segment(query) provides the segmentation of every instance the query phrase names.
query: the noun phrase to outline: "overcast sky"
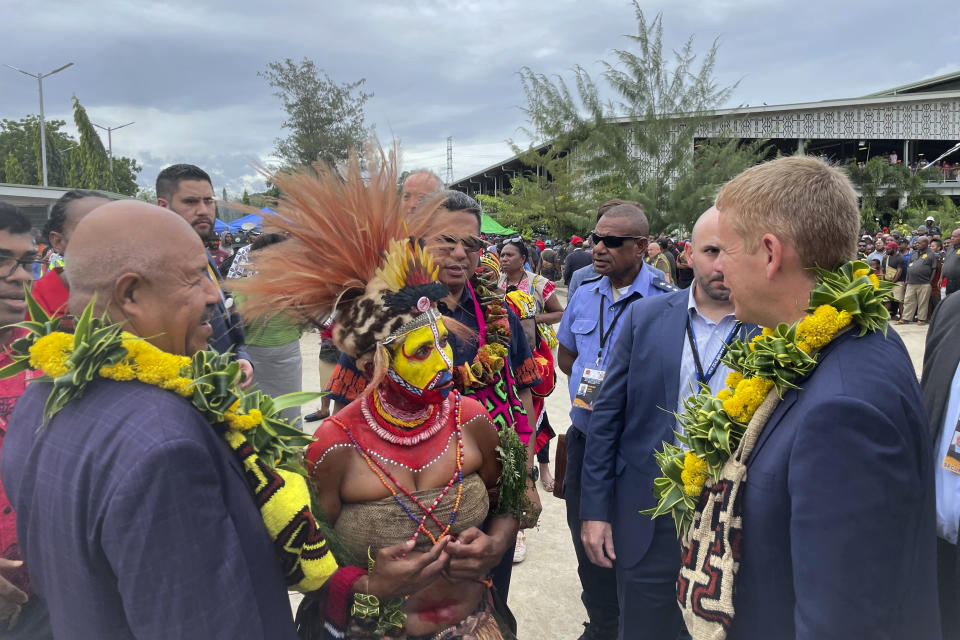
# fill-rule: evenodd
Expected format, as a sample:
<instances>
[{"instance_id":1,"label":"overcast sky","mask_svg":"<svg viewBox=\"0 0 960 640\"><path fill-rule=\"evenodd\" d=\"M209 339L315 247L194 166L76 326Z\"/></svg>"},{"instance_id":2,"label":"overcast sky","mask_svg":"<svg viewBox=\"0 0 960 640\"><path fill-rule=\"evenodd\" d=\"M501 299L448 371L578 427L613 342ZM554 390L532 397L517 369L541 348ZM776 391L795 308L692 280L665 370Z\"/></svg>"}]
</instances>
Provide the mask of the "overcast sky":
<instances>
[{"instance_id":1,"label":"overcast sky","mask_svg":"<svg viewBox=\"0 0 960 640\"><path fill-rule=\"evenodd\" d=\"M72 121L70 96L76 93L93 121L109 127L136 121L114 135L114 154L136 157L144 166L139 183L151 187L160 168L175 162L196 163L211 173L218 196L223 186L232 194L263 188L252 161L269 162L275 138L283 134L281 104L258 74L271 60L311 58L338 83L366 78L365 90L376 94L367 102L367 121L386 145L393 136L402 142L404 168L428 167L445 176L447 136L453 137L453 174L456 179L513 155L506 141L521 136L523 95L516 71L526 65L539 72L566 76L575 63L595 71L614 49L630 46L624 35L637 32L632 6L627 0L420 1L176 1L118 0L101 2L0 0L5 25L0 52L0 62L43 73L72 60L76 65L44 81L46 117ZM729 105L796 102L856 96L960 69L960 4L953 1L853 0L646 0L641 4L649 18L662 11L666 46L676 48L691 34L701 52L718 38L717 78L720 84L740 83ZM0 66L0 117L16 119L37 111L37 82Z\"/></svg>"}]
</instances>

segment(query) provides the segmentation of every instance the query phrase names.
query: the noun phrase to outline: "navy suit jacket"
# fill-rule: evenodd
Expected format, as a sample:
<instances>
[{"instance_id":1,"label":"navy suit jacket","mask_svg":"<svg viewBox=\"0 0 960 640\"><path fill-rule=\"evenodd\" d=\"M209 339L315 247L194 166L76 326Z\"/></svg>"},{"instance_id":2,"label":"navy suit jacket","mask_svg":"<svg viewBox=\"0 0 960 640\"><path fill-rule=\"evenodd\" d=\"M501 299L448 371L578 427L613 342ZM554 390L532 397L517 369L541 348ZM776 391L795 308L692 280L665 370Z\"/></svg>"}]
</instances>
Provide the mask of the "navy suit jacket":
<instances>
[{"instance_id":1,"label":"navy suit jacket","mask_svg":"<svg viewBox=\"0 0 960 640\"><path fill-rule=\"evenodd\" d=\"M854 330L836 339L821 352L816 370L801 383L803 391L789 390L770 418L749 459L743 507L742 559L734 603L736 612L729 639L757 638L838 639L935 639L940 637L936 587L934 481L926 413L909 356L899 336L891 329L886 337L876 331L858 339Z\"/></svg>"},{"instance_id":2,"label":"navy suit jacket","mask_svg":"<svg viewBox=\"0 0 960 640\"><path fill-rule=\"evenodd\" d=\"M0 462L3 485L17 513L18 539L34 585L46 600L55 637L82 640L142 638L235 638L296 640L296 635L281 567L240 465L221 437L186 400L173 393L136 382L116 382L99 378L90 383L83 397L70 403L41 429L43 406L52 385L33 382L18 402L8 427Z\"/></svg>"},{"instance_id":3,"label":"navy suit jacket","mask_svg":"<svg viewBox=\"0 0 960 640\"><path fill-rule=\"evenodd\" d=\"M670 294L644 299L633 304L626 315L626 324L618 339L591 416L581 479L581 519L611 522L618 564L628 567L637 564L646 553L653 537L654 524L650 517L637 512L655 506L652 481L661 474L653 456L663 441L673 442L676 423L673 413L678 405L680 368L688 309L689 290L682 290Z\"/></svg>"}]
</instances>

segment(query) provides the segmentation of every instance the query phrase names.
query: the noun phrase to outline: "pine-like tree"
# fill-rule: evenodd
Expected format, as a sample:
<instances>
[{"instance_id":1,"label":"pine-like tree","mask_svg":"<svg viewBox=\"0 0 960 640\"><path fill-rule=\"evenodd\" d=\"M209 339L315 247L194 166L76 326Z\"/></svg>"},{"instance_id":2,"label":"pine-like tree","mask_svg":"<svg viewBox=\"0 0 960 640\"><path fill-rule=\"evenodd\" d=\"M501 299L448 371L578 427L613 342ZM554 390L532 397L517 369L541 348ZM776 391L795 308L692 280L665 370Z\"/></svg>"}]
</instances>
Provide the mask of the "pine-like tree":
<instances>
[{"instance_id":1,"label":"pine-like tree","mask_svg":"<svg viewBox=\"0 0 960 640\"><path fill-rule=\"evenodd\" d=\"M109 158L100 138L88 117L85 110L74 94L74 120L80 135L80 152L82 163L81 184L82 188L116 191L114 180L109 168Z\"/></svg>"},{"instance_id":2,"label":"pine-like tree","mask_svg":"<svg viewBox=\"0 0 960 640\"><path fill-rule=\"evenodd\" d=\"M637 22L637 34L628 36L631 48L613 50L613 61L603 61L604 71L599 84L581 66L575 66L573 91L563 78L552 79L525 67L519 72L527 101L528 135L537 142L550 142L556 151L570 151L586 177L585 186L602 199L618 197L642 203L653 230L691 225L706 206L673 208L678 196L673 190L703 186L686 176L695 170L694 147L697 128L709 117L709 112L725 104L736 86L718 87L713 75L718 46L715 41L699 62L691 37L669 58L663 47L663 28L660 14L648 24L637 0L632 0ZM748 166L761 160L761 151L749 146L730 145L726 150L744 155L743 161L729 164ZM608 92L617 96L616 102L603 98ZM696 199L700 194L690 194L682 200Z\"/></svg>"},{"instance_id":3,"label":"pine-like tree","mask_svg":"<svg viewBox=\"0 0 960 640\"><path fill-rule=\"evenodd\" d=\"M4 170L5 177L4 178L5 182L11 184L24 184L24 173L20 164L16 157L13 153L8 153L5 161Z\"/></svg>"},{"instance_id":4,"label":"pine-like tree","mask_svg":"<svg viewBox=\"0 0 960 640\"><path fill-rule=\"evenodd\" d=\"M81 148L76 144L68 150L68 157L67 187L72 189L77 188L82 188L82 172L83 168Z\"/></svg>"}]
</instances>

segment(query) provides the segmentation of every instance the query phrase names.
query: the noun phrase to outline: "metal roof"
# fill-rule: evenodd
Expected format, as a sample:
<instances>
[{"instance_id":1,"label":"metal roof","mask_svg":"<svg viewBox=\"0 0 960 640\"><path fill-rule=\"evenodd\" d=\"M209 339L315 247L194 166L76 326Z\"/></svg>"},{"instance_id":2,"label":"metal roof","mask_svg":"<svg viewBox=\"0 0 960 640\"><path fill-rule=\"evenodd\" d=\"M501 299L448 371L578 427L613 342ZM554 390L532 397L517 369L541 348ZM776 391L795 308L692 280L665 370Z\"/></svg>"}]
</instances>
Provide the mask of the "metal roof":
<instances>
[{"instance_id":1,"label":"metal roof","mask_svg":"<svg viewBox=\"0 0 960 640\"><path fill-rule=\"evenodd\" d=\"M954 72L860 97L822 100L813 102L793 103L774 105L746 105L734 108L713 110L704 114L708 117L745 116L752 114L789 111L801 111L852 106L914 102L924 100L943 100L960 98L960 72ZM518 154L510 157L456 180L450 184L456 184L475 179L486 173L518 160ZM613 122L627 122L631 119L627 116L612 119ZM550 142L541 144L533 148L539 151L549 146ZM677 114L669 117L682 118L685 114ZM939 87L949 87L949 90L935 90Z\"/></svg>"}]
</instances>

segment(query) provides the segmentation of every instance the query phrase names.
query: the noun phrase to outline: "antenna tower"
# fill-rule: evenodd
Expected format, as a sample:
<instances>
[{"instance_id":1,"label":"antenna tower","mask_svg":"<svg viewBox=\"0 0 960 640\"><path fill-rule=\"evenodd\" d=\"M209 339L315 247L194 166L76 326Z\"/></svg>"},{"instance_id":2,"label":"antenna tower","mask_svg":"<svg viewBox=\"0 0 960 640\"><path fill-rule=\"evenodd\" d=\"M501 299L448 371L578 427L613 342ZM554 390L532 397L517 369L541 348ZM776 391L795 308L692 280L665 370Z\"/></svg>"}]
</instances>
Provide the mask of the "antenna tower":
<instances>
[{"instance_id":1,"label":"antenna tower","mask_svg":"<svg viewBox=\"0 0 960 640\"><path fill-rule=\"evenodd\" d=\"M452 136L447 137L447 153L446 176L445 181L448 186L453 182L453 163L452 140Z\"/></svg>"}]
</instances>

